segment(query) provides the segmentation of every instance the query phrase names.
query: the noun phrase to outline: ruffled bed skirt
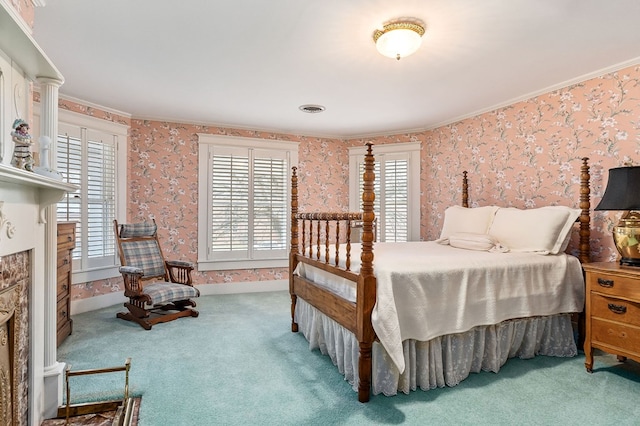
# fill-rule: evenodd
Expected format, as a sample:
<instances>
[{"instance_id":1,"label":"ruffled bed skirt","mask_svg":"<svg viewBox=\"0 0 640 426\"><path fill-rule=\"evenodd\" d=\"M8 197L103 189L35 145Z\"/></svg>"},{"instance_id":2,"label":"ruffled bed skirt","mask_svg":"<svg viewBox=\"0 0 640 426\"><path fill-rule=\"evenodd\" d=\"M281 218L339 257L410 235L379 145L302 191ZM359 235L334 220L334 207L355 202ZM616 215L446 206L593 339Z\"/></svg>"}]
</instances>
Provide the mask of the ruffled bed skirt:
<instances>
[{"instance_id":1,"label":"ruffled bed skirt","mask_svg":"<svg viewBox=\"0 0 640 426\"><path fill-rule=\"evenodd\" d=\"M372 355L373 361L372 388L373 394L395 395L399 392L408 393L417 389L428 390L438 387L455 386L473 372L490 371L497 373L508 358L517 357L525 359L540 355L563 357L571 357L577 354L570 314L509 320L495 325L479 326L463 333L441 336L428 341L404 340L403 347L406 369L401 375L380 343L374 342ZM340 372L356 391L358 386L358 343L353 334L302 299L297 297L295 318L300 330L309 342L310 349L318 349L324 354L329 356Z\"/></svg>"}]
</instances>

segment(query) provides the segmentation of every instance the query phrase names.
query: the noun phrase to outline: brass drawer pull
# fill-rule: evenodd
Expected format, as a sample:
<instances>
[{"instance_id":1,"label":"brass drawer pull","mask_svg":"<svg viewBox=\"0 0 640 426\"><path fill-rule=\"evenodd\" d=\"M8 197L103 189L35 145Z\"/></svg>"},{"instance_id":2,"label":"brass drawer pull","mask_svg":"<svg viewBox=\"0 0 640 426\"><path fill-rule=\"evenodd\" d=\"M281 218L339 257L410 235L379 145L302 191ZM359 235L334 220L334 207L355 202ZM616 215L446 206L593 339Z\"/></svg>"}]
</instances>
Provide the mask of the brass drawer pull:
<instances>
[{"instance_id":1,"label":"brass drawer pull","mask_svg":"<svg viewBox=\"0 0 640 426\"><path fill-rule=\"evenodd\" d=\"M614 281L601 278L598 278L597 280L598 284L602 287L608 288L612 288L614 284Z\"/></svg>"},{"instance_id":2,"label":"brass drawer pull","mask_svg":"<svg viewBox=\"0 0 640 426\"><path fill-rule=\"evenodd\" d=\"M626 313L627 309L627 307L622 305L612 304L614 303L609 303L608 306L609 310L616 314L622 314Z\"/></svg>"}]
</instances>

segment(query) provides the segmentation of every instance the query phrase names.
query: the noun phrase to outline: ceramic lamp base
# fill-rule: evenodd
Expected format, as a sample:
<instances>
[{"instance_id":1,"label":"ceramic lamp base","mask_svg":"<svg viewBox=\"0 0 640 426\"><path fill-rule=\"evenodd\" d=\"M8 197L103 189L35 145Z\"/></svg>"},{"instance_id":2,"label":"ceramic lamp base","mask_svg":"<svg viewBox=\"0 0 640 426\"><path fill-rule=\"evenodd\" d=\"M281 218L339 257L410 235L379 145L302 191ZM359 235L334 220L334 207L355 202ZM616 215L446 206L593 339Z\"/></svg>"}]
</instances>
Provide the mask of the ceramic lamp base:
<instances>
[{"instance_id":1,"label":"ceramic lamp base","mask_svg":"<svg viewBox=\"0 0 640 426\"><path fill-rule=\"evenodd\" d=\"M613 236L616 247L621 256L620 264L624 265L640 267L640 212L632 211L622 217L617 226L613 228Z\"/></svg>"}]
</instances>

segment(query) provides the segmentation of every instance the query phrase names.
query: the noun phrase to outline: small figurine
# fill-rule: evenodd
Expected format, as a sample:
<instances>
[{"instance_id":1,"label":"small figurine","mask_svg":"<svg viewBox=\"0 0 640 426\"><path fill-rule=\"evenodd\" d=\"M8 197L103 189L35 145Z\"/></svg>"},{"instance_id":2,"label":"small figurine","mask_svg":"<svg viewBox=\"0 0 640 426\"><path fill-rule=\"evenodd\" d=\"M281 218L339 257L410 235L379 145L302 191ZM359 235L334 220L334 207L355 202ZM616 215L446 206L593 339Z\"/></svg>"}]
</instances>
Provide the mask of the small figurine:
<instances>
[{"instance_id":1,"label":"small figurine","mask_svg":"<svg viewBox=\"0 0 640 426\"><path fill-rule=\"evenodd\" d=\"M11 132L12 138L15 144L12 163L17 168L29 171L33 171L34 160L31 148L33 143L31 137L29 134L29 126L23 119L17 118L12 125L13 131Z\"/></svg>"}]
</instances>

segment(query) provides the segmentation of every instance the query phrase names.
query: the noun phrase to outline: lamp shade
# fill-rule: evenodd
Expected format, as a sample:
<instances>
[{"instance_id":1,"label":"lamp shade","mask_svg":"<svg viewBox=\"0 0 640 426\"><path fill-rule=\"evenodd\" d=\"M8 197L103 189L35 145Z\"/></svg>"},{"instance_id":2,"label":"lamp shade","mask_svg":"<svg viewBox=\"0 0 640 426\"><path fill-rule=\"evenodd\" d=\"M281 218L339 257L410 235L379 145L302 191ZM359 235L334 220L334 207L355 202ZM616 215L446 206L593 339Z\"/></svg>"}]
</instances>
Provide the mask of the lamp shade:
<instances>
[{"instance_id":1,"label":"lamp shade","mask_svg":"<svg viewBox=\"0 0 640 426\"><path fill-rule=\"evenodd\" d=\"M609 179L602 199L595 210L640 210L640 166L634 166L632 167L623 167L613 168L609 170Z\"/></svg>"},{"instance_id":2,"label":"lamp shade","mask_svg":"<svg viewBox=\"0 0 640 426\"><path fill-rule=\"evenodd\" d=\"M373 37L378 52L384 56L391 58L398 59L408 56L416 52L422 43L422 37L425 31L423 26L412 22L394 22L384 26L383 30L375 30Z\"/></svg>"}]
</instances>

